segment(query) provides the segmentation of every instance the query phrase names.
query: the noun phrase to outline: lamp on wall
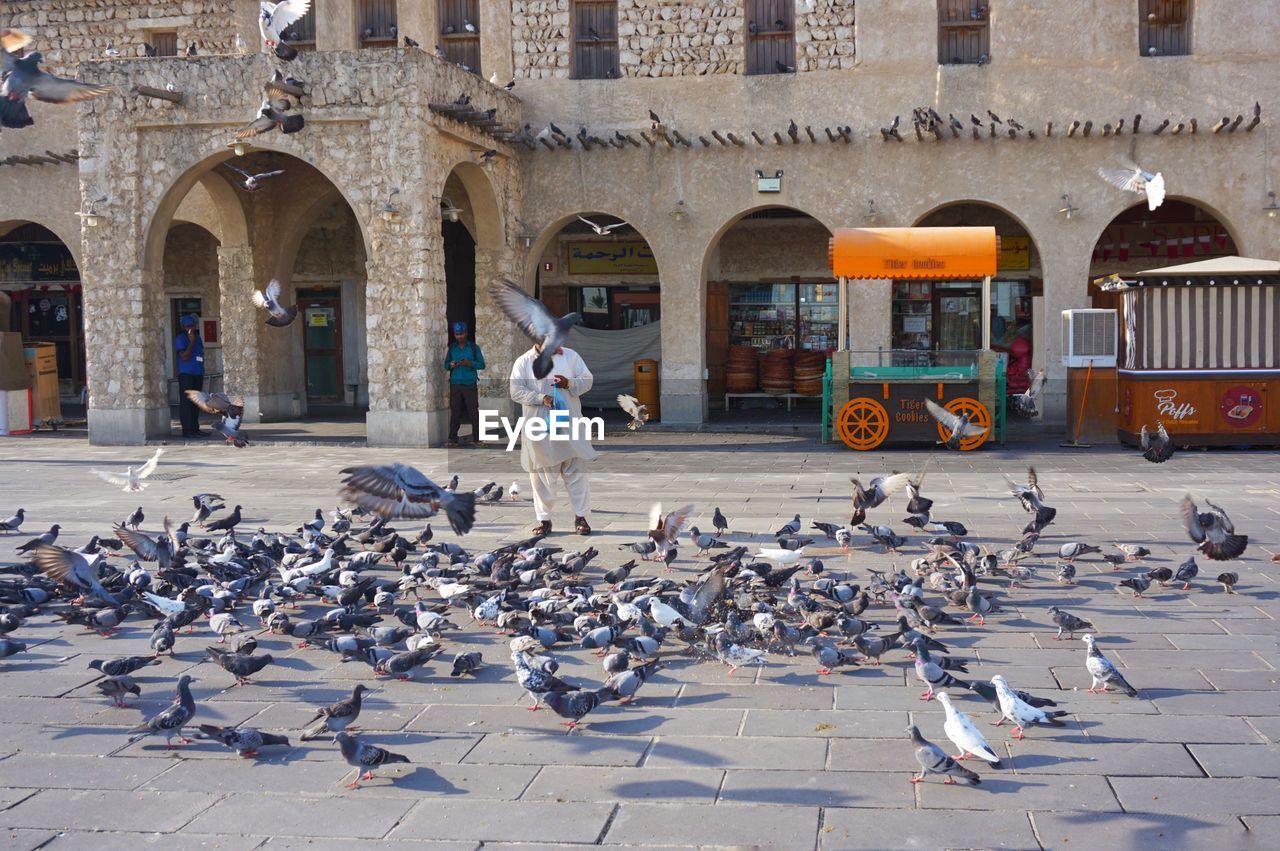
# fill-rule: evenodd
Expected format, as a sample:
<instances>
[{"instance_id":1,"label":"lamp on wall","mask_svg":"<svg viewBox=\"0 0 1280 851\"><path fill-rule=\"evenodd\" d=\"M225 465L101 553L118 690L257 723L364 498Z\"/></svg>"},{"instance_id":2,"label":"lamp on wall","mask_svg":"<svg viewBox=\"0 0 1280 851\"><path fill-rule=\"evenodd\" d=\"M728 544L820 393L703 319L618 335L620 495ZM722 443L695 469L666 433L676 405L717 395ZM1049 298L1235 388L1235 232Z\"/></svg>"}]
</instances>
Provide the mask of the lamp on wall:
<instances>
[{"instance_id":1,"label":"lamp on wall","mask_svg":"<svg viewBox=\"0 0 1280 851\"><path fill-rule=\"evenodd\" d=\"M679 199L669 214L675 221L682 222L687 218L689 214L683 199Z\"/></svg>"},{"instance_id":2,"label":"lamp on wall","mask_svg":"<svg viewBox=\"0 0 1280 851\"><path fill-rule=\"evenodd\" d=\"M1280 211L1280 205L1277 204L1277 197L1275 191L1267 191L1268 202L1263 208L1271 218L1275 218Z\"/></svg>"},{"instance_id":3,"label":"lamp on wall","mask_svg":"<svg viewBox=\"0 0 1280 851\"><path fill-rule=\"evenodd\" d=\"M385 221L392 222L398 219L400 214L399 210L391 200L401 192L400 188L396 187L391 192L388 198L381 207L379 211L382 217Z\"/></svg>"},{"instance_id":4,"label":"lamp on wall","mask_svg":"<svg viewBox=\"0 0 1280 851\"><path fill-rule=\"evenodd\" d=\"M440 202L441 216L443 220L455 223L459 221L460 215L463 211L461 208L455 207L448 197L444 196L433 196Z\"/></svg>"},{"instance_id":5,"label":"lamp on wall","mask_svg":"<svg viewBox=\"0 0 1280 851\"><path fill-rule=\"evenodd\" d=\"M1064 206L1056 211L1057 213L1064 214L1069 221L1073 216L1080 208L1073 206L1069 194L1063 194L1061 197Z\"/></svg>"},{"instance_id":6,"label":"lamp on wall","mask_svg":"<svg viewBox=\"0 0 1280 851\"><path fill-rule=\"evenodd\" d=\"M84 211L75 213L87 227L96 227L106 220L106 216L98 214L95 209L96 203L102 203L107 201L107 196L105 195L87 203Z\"/></svg>"},{"instance_id":7,"label":"lamp on wall","mask_svg":"<svg viewBox=\"0 0 1280 851\"><path fill-rule=\"evenodd\" d=\"M879 217L879 212L876 207L874 199L869 199L867 209L863 217L867 222L875 222Z\"/></svg>"},{"instance_id":8,"label":"lamp on wall","mask_svg":"<svg viewBox=\"0 0 1280 851\"><path fill-rule=\"evenodd\" d=\"M235 141L228 143L227 147L232 148L234 153L237 157L241 157L245 155L247 148L246 144L241 141Z\"/></svg>"}]
</instances>

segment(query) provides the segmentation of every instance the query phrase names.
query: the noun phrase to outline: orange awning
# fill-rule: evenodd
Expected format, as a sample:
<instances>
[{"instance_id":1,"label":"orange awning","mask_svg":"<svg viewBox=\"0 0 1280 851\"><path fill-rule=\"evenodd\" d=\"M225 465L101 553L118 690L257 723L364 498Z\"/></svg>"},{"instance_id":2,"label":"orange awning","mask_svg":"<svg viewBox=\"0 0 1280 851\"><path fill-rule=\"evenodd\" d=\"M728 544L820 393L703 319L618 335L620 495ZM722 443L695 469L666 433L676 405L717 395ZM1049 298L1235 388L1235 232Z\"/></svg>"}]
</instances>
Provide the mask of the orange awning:
<instances>
[{"instance_id":1,"label":"orange awning","mask_svg":"<svg viewBox=\"0 0 1280 851\"><path fill-rule=\"evenodd\" d=\"M997 274L998 239L994 227L923 227L919 228L838 228L830 240L829 255L834 277L859 279L979 279Z\"/></svg>"}]
</instances>

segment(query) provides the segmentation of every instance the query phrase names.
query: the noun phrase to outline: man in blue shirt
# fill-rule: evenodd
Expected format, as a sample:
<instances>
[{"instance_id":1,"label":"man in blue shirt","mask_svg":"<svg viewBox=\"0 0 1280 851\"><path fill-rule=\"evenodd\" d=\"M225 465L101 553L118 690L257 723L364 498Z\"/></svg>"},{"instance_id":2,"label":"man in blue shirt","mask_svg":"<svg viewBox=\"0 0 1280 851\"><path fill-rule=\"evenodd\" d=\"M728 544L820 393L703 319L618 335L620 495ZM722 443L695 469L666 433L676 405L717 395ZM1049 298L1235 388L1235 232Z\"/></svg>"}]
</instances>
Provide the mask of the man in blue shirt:
<instances>
[{"instance_id":1,"label":"man in blue shirt","mask_svg":"<svg viewBox=\"0 0 1280 851\"><path fill-rule=\"evenodd\" d=\"M197 320L195 315L183 315L180 321L183 330L175 338L175 347L179 386L179 418L182 429L182 436L186 438L203 438L208 436L208 431L199 431L198 409L186 394L187 390L203 390L204 368L204 349L202 341L197 330Z\"/></svg>"},{"instance_id":2,"label":"man in blue shirt","mask_svg":"<svg viewBox=\"0 0 1280 851\"><path fill-rule=\"evenodd\" d=\"M468 327L465 322L457 321L452 325L453 341L449 346L444 359L444 367L449 373L451 419L447 447L454 448L458 446L458 432L464 418L471 424L473 445L479 445L478 372L486 367L480 348L468 339Z\"/></svg>"}]
</instances>

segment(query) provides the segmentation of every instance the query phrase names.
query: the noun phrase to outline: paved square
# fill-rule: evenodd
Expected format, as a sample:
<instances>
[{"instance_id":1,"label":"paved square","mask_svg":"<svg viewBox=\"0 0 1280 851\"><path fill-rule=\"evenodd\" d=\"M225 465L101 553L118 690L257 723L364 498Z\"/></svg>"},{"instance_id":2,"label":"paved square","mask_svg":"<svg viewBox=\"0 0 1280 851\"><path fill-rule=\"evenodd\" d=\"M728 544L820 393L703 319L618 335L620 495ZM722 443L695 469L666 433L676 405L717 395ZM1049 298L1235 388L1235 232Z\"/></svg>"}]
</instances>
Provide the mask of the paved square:
<instances>
[{"instance_id":1,"label":"paved square","mask_svg":"<svg viewBox=\"0 0 1280 851\"><path fill-rule=\"evenodd\" d=\"M935 456L923 485L937 520L961 520L975 543L1001 549L1017 538L1027 516L1007 493L1005 475L1021 482L1031 462L1058 517L1037 546L1034 576L1014 591L999 577L981 581L1004 609L984 626L943 626L936 636L968 661L970 681L1003 674L1014 687L1054 699L1067 713L1064 728L1032 728L1021 742L994 726L988 704L958 688L949 690L1005 762L1001 771L968 760L984 781L977 787L906 783L917 764L904 729L911 723L951 754L940 705L918 699L922 689L903 650L889 651L880 667L850 666L820 677L810 656L770 653L767 666L737 671L686 653L673 635L662 646L668 664L628 706L606 703L569 736L551 712L527 713L503 636L454 611L444 654L405 682L376 677L367 665L263 631L258 644L277 659L245 686L200 658L216 637L203 619L177 638L176 655L137 672L138 708L115 708L97 694L89 659L148 653L151 617L136 613L109 639L54 617L66 603L48 605L9 635L29 649L0 662L0 842L5 848L350 848L350 840L384 839L388 847L744 846L789 849L976 847L1274 847L1280 816L1280 562L1280 460L1273 452L1183 452L1159 467L1115 448L1081 452L1021 447ZM81 546L141 505L144 531L158 533L163 516L187 520L194 492L216 492L243 506L242 540L259 527L290 532L337 502L338 470L357 463L409 462L441 481L457 472L464 488L519 482L523 498L480 507L474 532L460 540L434 521L435 541L457 541L473 552L525 537L534 518L518 456L499 451L402 451L335 446L169 447L153 484L141 494L122 494L88 472L140 463L151 449L98 448L55 437L0 442L0 515L27 508L22 534L0 538L1 583L18 583L16 546L60 522L60 545ZM760 547L791 516L842 524L849 519L849 477L919 470L928 453L859 454L814 445L802 437L649 433L609 436L592 468L595 537L572 536L568 507L557 508L552 545L601 550L583 577L606 591L602 573L625 560L619 545L644 537L649 503L696 504L695 522L705 531L716 506L731 520L726 541ZM292 745L246 761L206 740L166 752L159 737L128 745L127 729L167 705L183 672L195 676L196 723L245 724L291 737ZM1194 551L1181 527L1177 503L1186 491L1224 506L1251 543L1243 559L1224 566L1204 558L1191 590L1155 585L1139 600L1116 582L1158 566L1175 568ZM348 770L332 741L297 739L315 707L346 696L359 681L374 687L361 717L362 739L410 757L352 791L340 785ZM1140 691L1139 698L1089 694L1083 643L1056 641L1048 607L1055 604L1096 624L1098 646ZM901 554L887 555L861 531L849 557L821 538L808 552L824 560L826 572L868 586L872 570L909 569L924 536L912 533ZM1075 585L1055 582L1056 548L1069 541L1143 544L1153 555L1116 571L1093 555L1079 561ZM606 677L597 659L567 640L551 649L566 680L593 688ZM685 581L705 566L685 540L671 574L645 563L631 576ZM453 653L480 649L486 662L473 679L448 677ZM869 513L902 534L903 497ZM873 605L863 616L893 631L892 605ZM1213 579L1222 569L1239 572L1238 594L1228 596ZM299 617L314 617L331 607L310 597ZM236 611L252 632L259 629L246 601ZM395 578L389 564L371 575Z\"/></svg>"}]
</instances>

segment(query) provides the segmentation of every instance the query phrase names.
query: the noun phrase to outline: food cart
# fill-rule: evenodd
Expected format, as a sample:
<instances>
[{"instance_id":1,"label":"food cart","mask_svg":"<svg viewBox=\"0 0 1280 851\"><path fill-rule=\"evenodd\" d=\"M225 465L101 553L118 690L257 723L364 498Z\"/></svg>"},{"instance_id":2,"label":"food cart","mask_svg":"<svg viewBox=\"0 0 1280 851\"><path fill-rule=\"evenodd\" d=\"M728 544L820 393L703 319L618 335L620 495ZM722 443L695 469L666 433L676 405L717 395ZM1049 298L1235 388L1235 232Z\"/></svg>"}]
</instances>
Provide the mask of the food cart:
<instances>
[{"instance_id":1,"label":"food cart","mask_svg":"<svg viewBox=\"0 0 1280 851\"><path fill-rule=\"evenodd\" d=\"M968 413L973 423L988 428L983 434L963 440L960 449L973 450L993 437L1002 441L1004 420L1004 363L990 348L991 279L997 268L998 240L993 227L953 227L945 228L880 228L838 229L830 241L830 262L838 281L839 324L838 349L831 358L828 398L824 399L824 440L833 434L853 450L868 451L886 444L932 443L948 436L929 414L924 403L927 398L956 413ZM850 281L874 281L860 286L891 287L893 281L915 279L938 281L976 280L982 283L980 348L970 351L850 350ZM860 308L861 327L873 328L876 319Z\"/></svg>"},{"instance_id":2,"label":"food cart","mask_svg":"<svg viewBox=\"0 0 1280 851\"><path fill-rule=\"evenodd\" d=\"M1106 279L1101 287L1121 293L1122 356L1117 365L1117 432L1122 443L1137 444L1143 424L1152 429L1159 420L1178 445L1280 445L1280 262L1237 257L1223 257Z\"/></svg>"}]
</instances>

